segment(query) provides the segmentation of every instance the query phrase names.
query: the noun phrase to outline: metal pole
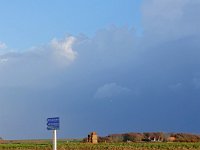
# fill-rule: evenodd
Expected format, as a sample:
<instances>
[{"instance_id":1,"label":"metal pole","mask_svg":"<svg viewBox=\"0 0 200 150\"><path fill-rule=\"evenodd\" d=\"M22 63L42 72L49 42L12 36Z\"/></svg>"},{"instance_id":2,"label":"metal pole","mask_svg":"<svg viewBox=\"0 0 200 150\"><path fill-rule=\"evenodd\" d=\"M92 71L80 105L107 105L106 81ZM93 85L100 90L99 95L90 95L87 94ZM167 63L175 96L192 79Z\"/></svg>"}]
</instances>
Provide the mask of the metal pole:
<instances>
[{"instance_id":1,"label":"metal pole","mask_svg":"<svg viewBox=\"0 0 200 150\"><path fill-rule=\"evenodd\" d=\"M57 150L57 139L56 130L53 130L53 150Z\"/></svg>"}]
</instances>

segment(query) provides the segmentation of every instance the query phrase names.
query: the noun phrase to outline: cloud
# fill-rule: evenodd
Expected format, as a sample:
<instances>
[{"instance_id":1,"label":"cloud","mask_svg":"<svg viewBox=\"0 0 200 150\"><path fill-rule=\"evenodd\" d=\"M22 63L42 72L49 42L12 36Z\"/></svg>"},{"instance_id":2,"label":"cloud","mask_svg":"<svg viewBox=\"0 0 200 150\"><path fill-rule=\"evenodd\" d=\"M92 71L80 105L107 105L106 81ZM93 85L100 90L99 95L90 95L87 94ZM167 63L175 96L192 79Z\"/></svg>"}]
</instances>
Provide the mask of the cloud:
<instances>
[{"instance_id":1,"label":"cloud","mask_svg":"<svg viewBox=\"0 0 200 150\"><path fill-rule=\"evenodd\" d=\"M47 116L54 115L63 116L62 129L61 137L77 135L84 137L83 131L88 131L92 122L99 132L107 134L104 130L111 132L122 132L122 127L128 131L139 130L137 131L151 130L191 132L199 131L199 121L196 116L199 112L199 105L200 93L194 87L199 88L200 56L200 35L199 28L200 6L198 0L147 0L143 2L142 17L144 32L142 37L137 37L133 29L128 28L114 27L99 30L94 36L90 38L85 35L69 36L59 40L55 39L43 46L32 49L22 53L18 52L10 52L0 56L0 96L1 108L0 110L1 118L10 118L4 124L1 135L5 138L8 132L16 130L16 137L30 137L29 128L33 129L34 134L45 135L42 127L44 126L38 118L43 119ZM24 130L24 126L19 126L17 130L11 125L17 122L18 116L22 116L24 121L20 122L30 127L23 133L18 131ZM98 101L93 99L117 99L116 103L108 106L104 101ZM28 121L30 117L29 114L36 119L34 126ZM68 118L73 121L70 127L68 124ZM9 137L12 137L13 132L9 132ZM173 126L170 126L169 122L173 122ZM72 130L71 134L66 133ZM107 121L110 123L108 128Z\"/></svg>"},{"instance_id":2,"label":"cloud","mask_svg":"<svg viewBox=\"0 0 200 150\"><path fill-rule=\"evenodd\" d=\"M6 49L7 47L5 43L1 42L0 43L0 49Z\"/></svg>"},{"instance_id":3,"label":"cloud","mask_svg":"<svg viewBox=\"0 0 200 150\"><path fill-rule=\"evenodd\" d=\"M64 60L73 61L74 61L77 56L77 52L72 49L72 47L76 39L74 38L76 37L70 36L62 40L53 39L51 42L51 45L54 50L55 48L55 52L56 58L57 56L59 60L61 58L59 57L63 57L67 58Z\"/></svg>"},{"instance_id":4,"label":"cloud","mask_svg":"<svg viewBox=\"0 0 200 150\"><path fill-rule=\"evenodd\" d=\"M62 70L67 68L76 58L77 52L72 49L73 43L74 45L75 38L71 36L59 41L55 39L51 41L51 45L47 44L41 47L35 47L28 50L24 52L8 52L0 55L0 83L1 81L0 87L9 86L13 87L18 86L27 86L36 88L36 86L45 87L51 87L56 85L58 80L56 77L54 80L53 76L59 75Z\"/></svg>"},{"instance_id":5,"label":"cloud","mask_svg":"<svg viewBox=\"0 0 200 150\"><path fill-rule=\"evenodd\" d=\"M194 88L198 88L196 89L200 88L200 78L199 77L195 77L194 79L193 77L193 85L196 87Z\"/></svg>"},{"instance_id":6,"label":"cloud","mask_svg":"<svg viewBox=\"0 0 200 150\"><path fill-rule=\"evenodd\" d=\"M5 43L1 42L0 43L0 49L6 49L7 47L7 45Z\"/></svg>"},{"instance_id":7,"label":"cloud","mask_svg":"<svg viewBox=\"0 0 200 150\"><path fill-rule=\"evenodd\" d=\"M6 43L0 41L0 54L2 54L6 52L5 49L6 51L7 47Z\"/></svg>"},{"instance_id":8,"label":"cloud","mask_svg":"<svg viewBox=\"0 0 200 150\"><path fill-rule=\"evenodd\" d=\"M171 40L179 38L186 36L199 35L200 31L198 27L200 24L199 18L198 14L200 13L199 9L200 5L200 1L196 0L192 1L188 0L146 0L148 1L144 1L142 8L142 13L143 15L142 20L145 34L151 36L159 36L160 39L157 41L165 40L170 38Z\"/></svg>"},{"instance_id":9,"label":"cloud","mask_svg":"<svg viewBox=\"0 0 200 150\"><path fill-rule=\"evenodd\" d=\"M175 83L177 84L173 84L168 87L173 90L174 91L175 91L179 90L183 88L183 84L181 83Z\"/></svg>"},{"instance_id":10,"label":"cloud","mask_svg":"<svg viewBox=\"0 0 200 150\"><path fill-rule=\"evenodd\" d=\"M6 63L8 60L9 59L3 58L1 60L0 58L0 63Z\"/></svg>"},{"instance_id":11,"label":"cloud","mask_svg":"<svg viewBox=\"0 0 200 150\"><path fill-rule=\"evenodd\" d=\"M130 90L132 89L126 88L128 87L123 87L119 85L118 85L115 83L110 83L106 84L98 88L94 96L95 98L100 99L107 99L118 96L126 94L132 91Z\"/></svg>"}]
</instances>

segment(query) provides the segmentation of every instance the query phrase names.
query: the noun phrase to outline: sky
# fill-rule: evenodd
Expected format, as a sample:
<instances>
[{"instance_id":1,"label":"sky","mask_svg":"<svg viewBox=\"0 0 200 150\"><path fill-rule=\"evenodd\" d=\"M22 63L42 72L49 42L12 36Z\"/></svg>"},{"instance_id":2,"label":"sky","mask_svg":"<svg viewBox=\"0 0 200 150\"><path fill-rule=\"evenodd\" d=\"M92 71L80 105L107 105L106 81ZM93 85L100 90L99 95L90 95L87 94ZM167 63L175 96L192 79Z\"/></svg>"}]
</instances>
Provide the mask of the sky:
<instances>
[{"instance_id":1,"label":"sky","mask_svg":"<svg viewBox=\"0 0 200 150\"><path fill-rule=\"evenodd\" d=\"M136 132L183 132L200 133L200 121L198 116L200 103L200 29L200 0L111 0L107 1L93 0L42 0L18 1L0 0L0 16L1 20L0 31L0 136L6 139L36 139L51 138L51 132L46 129L46 119L50 117L60 117L60 129L58 133L58 138L79 138L86 137L89 132L96 131L101 137L113 133Z\"/></svg>"}]
</instances>

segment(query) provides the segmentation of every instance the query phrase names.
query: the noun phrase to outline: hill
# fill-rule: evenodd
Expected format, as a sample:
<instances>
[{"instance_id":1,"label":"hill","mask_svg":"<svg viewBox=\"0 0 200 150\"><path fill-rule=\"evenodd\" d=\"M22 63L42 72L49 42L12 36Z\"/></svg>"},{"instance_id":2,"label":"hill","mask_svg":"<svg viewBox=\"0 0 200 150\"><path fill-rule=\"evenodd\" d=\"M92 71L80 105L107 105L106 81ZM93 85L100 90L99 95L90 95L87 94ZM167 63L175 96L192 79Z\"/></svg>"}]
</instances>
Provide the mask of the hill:
<instances>
[{"instance_id":1,"label":"hill","mask_svg":"<svg viewBox=\"0 0 200 150\"><path fill-rule=\"evenodd\" d=\"M107 136L103 137L99 137L98 141L101 142L146 142L144 141L149 142L200 142L200 135L188 133L171 133L155 132L151 132L137 133L131 132L131 133L113 134L111 134Z\"/></svg>"}]
</instances>

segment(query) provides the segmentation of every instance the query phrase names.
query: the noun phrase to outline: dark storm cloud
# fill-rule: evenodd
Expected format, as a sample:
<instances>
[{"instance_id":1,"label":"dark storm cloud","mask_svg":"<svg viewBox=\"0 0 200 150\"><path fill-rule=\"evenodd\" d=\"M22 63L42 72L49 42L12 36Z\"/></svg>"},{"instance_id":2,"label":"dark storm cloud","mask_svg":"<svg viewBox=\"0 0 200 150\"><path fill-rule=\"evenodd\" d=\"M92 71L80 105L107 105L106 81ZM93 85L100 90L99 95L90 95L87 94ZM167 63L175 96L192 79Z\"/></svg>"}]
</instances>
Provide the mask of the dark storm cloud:
<instances>
[{"instance_id":1,"label":"dark storm cloud","mask_svg":"<svg viewBox=\"0 0 200 150\"><path fill-rule=\"evenodd\" d=\"M198 27L200 18L200 2L196 0L192 1L186 0L149 0L143 2L142 11L142 17L144 32L142 36L138 37L133 29L114 27L109 28L98 31L94 37L90 38L84 35L74 36L69 36L62 40L58 40L54 39L51 43L24 53L8 53L0 56L0 85L1 89L0 100L2 104L0 107L1 112L0 115L3 120L1 126L0 135L11 138L47 137L48 133L45 129L45 118L54 115L61 117L62 122L60 134L61 137L81 137L94 130L101 134L105 134L117 132L140 131L151 131L200 132L198 128L200 123L197 118L200 94L200 71L199 67L200 63L200 32ZM13 127L13 125L20 117L22 121ZM31 117L36 123L34 126L31 122ZM21 133L22 127L26 134Z\"/></svg>"}]
</instances>

